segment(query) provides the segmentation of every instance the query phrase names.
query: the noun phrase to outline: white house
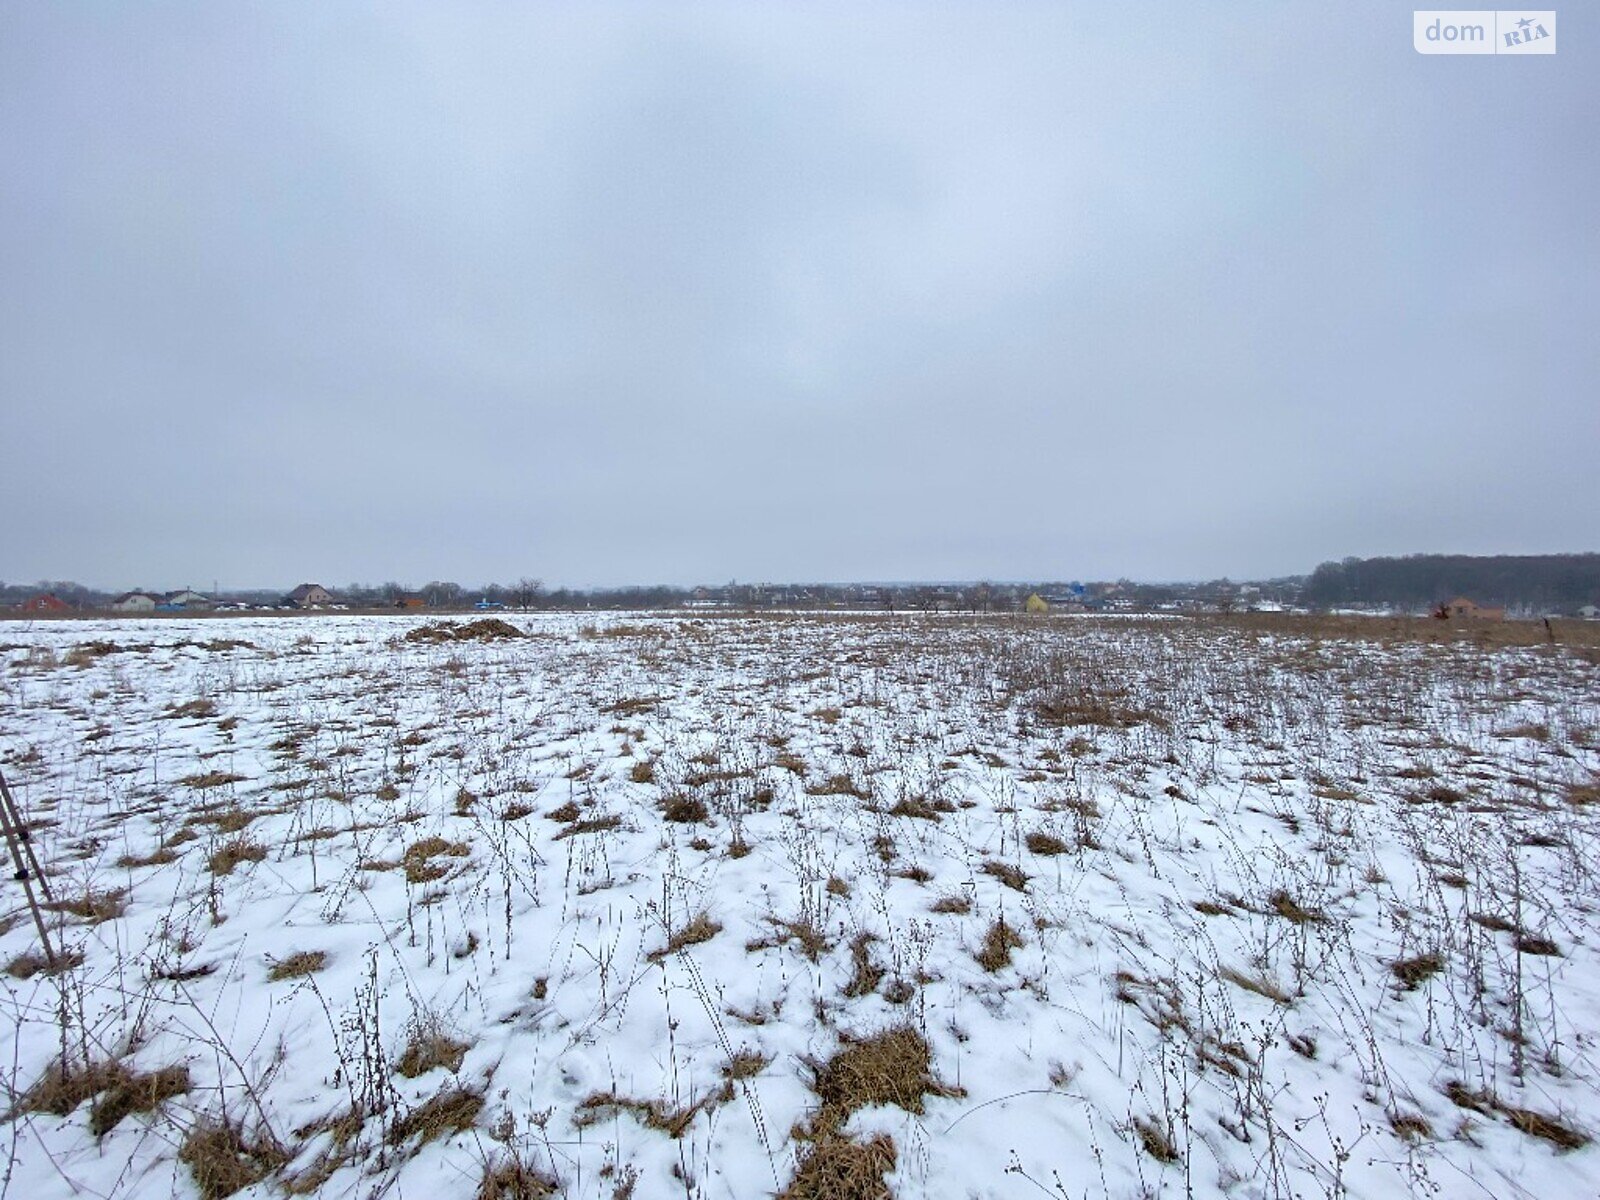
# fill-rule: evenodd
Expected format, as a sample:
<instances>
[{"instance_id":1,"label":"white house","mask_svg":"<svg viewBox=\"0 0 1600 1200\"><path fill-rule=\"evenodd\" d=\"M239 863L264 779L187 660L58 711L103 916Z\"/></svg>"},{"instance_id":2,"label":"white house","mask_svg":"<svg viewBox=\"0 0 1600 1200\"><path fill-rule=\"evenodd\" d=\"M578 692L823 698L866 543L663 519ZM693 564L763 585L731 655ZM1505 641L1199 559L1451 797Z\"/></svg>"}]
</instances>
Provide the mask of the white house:
<instances>
[{"instance_id":1,"label":"white house","mask_svg":"<svg viewBox=\"0 0 1600 1200\"><path fill-rule=\"evenodd\" d=\"M121 594L113 600L110 607L113 611L126 612L149 612L154 610L158 602L158 598L152 594L139 591L132 591Z\"/></svg>"}]
</instances>

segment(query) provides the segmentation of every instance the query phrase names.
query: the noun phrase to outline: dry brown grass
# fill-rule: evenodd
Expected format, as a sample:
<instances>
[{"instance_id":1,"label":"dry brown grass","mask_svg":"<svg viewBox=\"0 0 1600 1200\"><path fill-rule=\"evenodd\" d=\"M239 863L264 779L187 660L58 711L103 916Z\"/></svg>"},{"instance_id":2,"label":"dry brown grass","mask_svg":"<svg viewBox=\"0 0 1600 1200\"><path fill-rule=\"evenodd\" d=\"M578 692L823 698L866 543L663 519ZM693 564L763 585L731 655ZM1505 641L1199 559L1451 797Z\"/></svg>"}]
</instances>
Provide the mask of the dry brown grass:
<instances>
[{"instance_id":1,"label":"dry brown grass","mask_svg":"<svg viewBox=\"0 0 1600 1200\"><path fill-rule=\"evenodd\" d=\"M770 915L766 920L773 927L773 933L766 937L746 942L746 952L755 952L784 945L792 941L797 942L803 954L812 962L816 961L834 945L818 925L806 919L787 919Z\"/></svg>"},{"instance_id":2,"label":"dry brown grass","mask_svg":"<svg viewBox=\"0 0 1600 1200\"><path fill-rule=\"evenodd\" d=\"M473 1126L484 1106L483 1094L464 1087L453 1086L445 1089L395 1122L390 1131L389 1141L397 1145L418 1137L424 1145L446 1134L464 1132Z\"/></svg>"},{"instance_id":3,"label":"dry brown grass","mask_svg":"<svg viewBox=\"0 0 1600 1200\"><path fill-rule=\"evenodd\" d=\"M954 809L954 805L946 801L941 806L928 801L924 796L902 798L888 813L892 816L907 817L937 822L941 821L943 813Z\"/></svg>"},{"instance_id":4,"label":"dry brown grass","mask_svg":"<svg viewBox=\"0 0 1600 1200\"><path fill-rule=\"evenodd\" d=\"M59 1060L51 1064L40 1079L20 1097L16 1109L21 1112L43 1112L65 1117L84 1102L112 1086L125 1069L119 1064L110 1061L62 1064Z\"/></svg>"},{"instance_id":5,"label":"dry brown grass","mask_svg":"<svg viewBox=\"0 0 1600 1200\"><path fill-rule=\"evenodd\" d=\"M1169 1163L1177 1162L1181 1156L1168 1134L1161 1124L1152 1119L1135 1118L1131 1124L1144 1150L1153 1157L1162 1162Z\"/></svg>"},{"instance_id":6,"label":"dry brown grass","mask_svg":"<svg viewBox=\"0 0 1600 1200\"><path fill-rule=\"evenodd\" d=\"M1499 1104L1499 1111L1504 1114L1513 1126L1523 1133L1549 1141L1559 1149L1569 1151L1578 1149L1588 1144L1591 1139L1588 1135L1559 1119L1529 1109Z\"/></svg>"},{"instance_id":7,"label":"dry brown grass","mask_svg":"<svg viewBox=\"0 0 1600 1200\"><path fill-rule=\"evenodd\" d=\"M470 853L470 847L464 842L451 842L441 837L432 836L415 842L405 850L401 861L407 882L413 884L431 882L444 877L449 871L449 865L434 861L440 857L456 858L467 857Z\"/></svg>"},{"instance_id":8,"label":"dry brown grass","mask_svg":"<svg viewBox=\"0 0 1600 1200\"><path fill-rule=\"evenodd\" d=\"M162 715L168 719L182 719L187 718L202 719L214 716L218 710L215 703L207 699L198 699L171 707Z\"/></svg>"},{"instance_id":9,"label":"dry brown grass","mask_svg":"<svg viewBox=\"0 0 1600 1200\"><path fill-rule=\"evenodd\" d=\"M581 1102L574 1120L580 1128L587 1128L614 1112L629 1112L646 1127L663 1133L675 1140L682 1138L699 1114L732 1097L732 1081L726 1081L721 1089L684 1104L675 1104L662 1100L642 1100L621 1096L610 1090L592 1093Z\"/></svg>"},{"instance_id":10,"label":"dry brown grass","mask_svg":"<svg viewBox=\"0 0 1600 1200\"><path fill-rule=\"evenodd\" d=\"M1423 954L1398 960L1391 964L1391 971L1406 991L1415 990L1425 981L1442 970L1444 963L1443 955L1436 951L1432 951Z\"/></svg>"},{"instance_id":11,"label":"dry brown grass","mask_svg":"<svg viewBox=\"0 0 1600 1200\"><path fill-rule=\"evenodd\" d=\"M986 933L982 946L975 956L977 962L989 973L996 973L1010 965L1012 950L1020 948L1025 944L1021 935L1002 918L995 921Z\"/></svg>"},{"instance_id":12,"label":"dry brown grass","mask_svg":"<svg viewBox=\"0 0 1600 1200\"><path fill-rule=\"evenodd\" d=\"M126 890L88 890L81 896L56 900L41 906L50 911L67 913L81 918L91 924L97 924L123 916L126 910Z\"/></svg>"},{"instance_id":13,"label":"dry brown grass","mask_svg":"<svg viewBox=\"0 0 1600 1200\"><path fill-rule=\"evenodd\" d=\"M1408 1142L1417 1142L1432 1137L1433 1132L1431 1124L1422 1114L1394 1111L1389 1114L1389 1123L1394 1132Z\"/></svg>"},{"instance_id":14,"label":"dry brown grass","mask_svg":"<svg viewBox=\"0 0 1600 1200\"><path fill-rule=\"evenodd\" d=\"M1066 841L1046 831L1034 831L1026 835L1025 843L1030 852L1042 856L1055 856L1067 853L1072 848Z\"/></svg>"},{"instance_id":15,"label":"dry brown grass","mask_svg":"<svg viewBox=\"0 0 1600 1200\"><path fill-rule=\"evenodd\" d=\"M1519 932L1514 941L1517 950L1523 954L1556 957L1563 957L1559 945L1553 940L1543 936Z\"/></svg>"},{"instance_id":16,"label":"dry brown grass","mask_svg":"<svg viewBox=\"0 0 1600 1200\"><path fill-rule=\"evenodd\" d=\"M918 1116L925 1112L924 1096L957 1097L965 1091L941 1083L931 1072L931 1048L920 1032L910 1025L894 1025L867 1037L843 1035L841 1048L826 1062L809 1062L813 1075L812 1088L821 1102L807 1133L814 1137L838 1131L855 1111L868 1106L892 1104Z\"/></svg>"},{"instance_id":17,"label":"dry brown grass","mask_svg":"<svg viewBox=\"0 0 1600 1200\"><path fill-rule=\"evenodd\" d=\"M435 1022L427 1022L413 1028L404 1051L395 1063L395 1070L405 1078L416 1078L438 1068L454 1073L458 1071L470 1045L447 1034Z\"/></svg>"},{"instance_id":18,"label":"dry brown grass","mask_svg":"<svg viewBox=\"0 0 1600 1200\"><path fill-rule=\"evenodd\" d=\"M260 1133L248 1138L240 1125L232 1121L202 1120L191 1129L179 1149L179 1159L188 1166L203 1200L220 1200L263 1180L287 1163L289 1156L268 1134Z\"/></svg>"},{"instance_id":19,"label":"dry brown grass","mask_svg":"<svg viewBox=\"0 0 1600 1200\"><path fill-rule=\"evenodd\" d=\"M771 1057L749 1049L742 1049L733 1053L722 1069L723 1077L730 1081L744 1080L756 1077L771 1063Z\"/></svg>"},{"instance_id":20,"label":"dry brown grass","mask_svg":"<svg viewBox=\"0 0 1600 1200\"><path fill-rule=\"evenodd\" d=\"M827 1133L812 1141L801 1153L794 1178L786 1188L777 1194L776 1200L892 1200L892 1194L884 1177L897 1166L897 1149L892 1139L881 1133L862 1143L836 1133Z\"/></svg>"},{"instance_id":21,"label":"dry brown grass","mask_svg":"<svg viewBox=\"0 0 1600 1200\"><path fill-rule=\"evenodd\" d=\"M862 788L848 773L835 773L823 781L806 784L805 789L808 795L825 796L842 795L864 800L870 800L870 793Z\"/></svg>"},{"instance_id":22,"label":"dry brown grass","mask_svg":"<svg viewBox=\"0 0 1600 1200\"><path fill-rule=\"evenodd\" d=\"M1219 969L1219 977L1237 986L1261 996L1281 1005L1288 1005L1293 998L1275 980L1263 973L1248 973L1229 966Z\"/></svg>"},{"instance_id":23,"label":"dry brown grass","mask_svg":"<svg viewBox=\"0 0 1600 1200\"><path fill-rule=\"evenodd\" d=\"M1548 1141L1560 1150L1567 1151L1579 1149L1593 1140L1588 1134L1562 1120L1534 1110L1506 1104L1488 1088L1472 1088L1459 1080L1446 1083L1443 1093L1458 1106L1489 1117L1497 1113L1506 1117L1513 1127L1524 1133Z\"/></svg>"},{"instance_id":24,"label":"dry brown grass","mask_svg":"<svg viewBox=\"0 0 1600 1200\"><path fill-rule=\"evenodd\" d=\"M640 696L620 699L599 709L600 714L621 717L632 717L653 711L664 699L660 696Z\"/></svg>"},{"instance_id":25,"label":"dry brown grass","mask_svg":"<svg viewBox=\"0 0 1600 1200\"><path fill-rule=\"evenodd\" d=\"M659 805L664 820L674 823L692 824L706 821L710 815L707 805L700 799L684 794L676 794L662 799Z\"/></svg>"},{"instance_id":26,"label":"dry brown grass","mask_svg":"<svg viewBox=\"0 0 1600 1200\"><path fill-rule=\"evenodd\" d=\"M476 1193L476 1200L546 1200L561 1193L561 1185L555 1178L530 1166L516 1156L499 1163L487 1166Z\"/></svg>"},{"instance_id":27,"label":"dry brown grass","mask_svg":"<svg viewBox=\"0 0 1600 1200\"><path fill-rule=\"evenodd\" d=\"M940 897L930 905L930 911L941 914L964 915L970 913L973 907L972 899L964 895L951 894Z\"/></svg>"},{"instance_id":28,"label":"dry brown grass","mask_svg":"<svg viewBox=\"0 0 1600 1200\"><path fill-rule=\"evenodd\" d=\"M499 618L485 618L465 623L435 622L420 626L409 631L404 636L404 640L411 643L436 644L472 641L489 642L520 639L526 636L522 630Z\"/></svg>"},{"instance_id":29,"label":"dry brown grass","mask_svg":"<svg viewBox=\"0 0 1600 1200\"><path fill-rule=\"evenodd\" d=\"M1106 680L1095 682L1075 680L1070 683L1052 685L1032 706L1033 715L1044 725L1056 727L1097 727L1117 730L1130 729L1143 724L1162 725L1163 721L1156 713L1132 700L1127 690Z\"/></svg>"},{"instance_id":30,"label":"dry brown grass","mask_svg":"<svg viewBox=\"0 0 1600 1200\"><path fill-rule=\"evenodd\" d=\"M293 1175L282 1180L281 1185L286 1194L296 1196L319 1194L326 1182L351 1159L355 1140L364 1128L364 1119L359 1111L352 1109L340 1114L323 1118L295 1130L295 1138L306 1139L325 1132L331 1135L331 1145L319 1152L307 1167Z\"/></svg>"},{"instance_id":31,"label":"dry brown grass","mask_svg":"<svg viewBox=\"0 0 1600 1200\"><path fill-rule=\"evenodd\" d=\"M267 849L259 843L244 837L237 837L219 846L209 857L209 866L214 875L227 876L239 865L246 862L256 863L264 860L267 855Z\"/></svg>"},{"instance_id":32,"label":"dry brown grass","mask_svg":"<svg viewBox=\"0 0 1600 1200\"><path fill-rule=\"evenodd\" d=\"M309 976L323 969L327 962L328 956L325 951L303 951L292 954L286 958L272 962L268 972L269 981L276 982Z\"/></svg>"},{"instance_id":33,"label":"dry brown grass","mask_svg":"<svg viewBox=\"0 0 1600 1200\"><path fill-rule=\"evenodd\" d=\"M997 879L1007 887L1019 892L1026 892L1030 876L1014 864L993 860L983 863L981 871Z\"/></svg>"},{"instance_id":34,"label":"dry brown grass","mask_svg":"<svg viewBox=\"0 0 1600 1200\"><path fill-rule=\"evenodd\" d=\"M245 776L233 772L212 771L184 777L177 782L194 790L208 790L247 780Z\"/></svg>"},{"instance_id":35,"label":"dry brown grass","mask_svg":"<svg viewBox=\"0 0 1600 1200\"><path fill-rule=\"evenodd\" d=\"M552 840L557 841L568 839L583 834L603 832L620 828L624 822L620 815L610 814L576 820L555 834Z\"/></svg>"},{"instance_id":36,"label":"dry brown grass","mask_svg":"<svg viewBox=\"0 0 1600 1200\"><path fill-rule=\"evenodd\" d=\"M188 1092L191 1088L191 1080L187 1067L175 1066L147 1073L129 1071L117 1065L114 1070L114 1077L91 1108L90 1119L91 1132L98 1138L113 1129L126 1117L134 1113L150 1113L166 1101Z\"/></svg>"},{"instance_id":37,"label":"dry brown grass","mask_svg":"<svg viewBox=\"0 0 1600 1200\"><path fill-rule=\"evenodd\" d=\"M1278 889L1270 895L1267 902L1271 911L1296 924L1320 923L1323 919L1322 914L1314 910L1304 908L1286 890Z\"/></svg>"},{"instance_id":38,"label":"dry brown grass","mask_svg":"<svg viewBox=\"0 0 1600 1200\"><path fill-rule=\"evenodd\" d=\"M681 951L690 946L704 943L712 939L724 927L706 912L701 911L681 927L670 934L664 946L648 955L649 961L656 962L670 955Z\"/></svg>"},{"instance_id":39,"label":"dry brown grass","mask_svg":"<svg viewBox=\"0 0 1600 1200\"><path fill-rule=\"evenodd\" d=\"M148 854L142 855L126 854L118 858L115 865L120 869L131 869L170 864L178 858L178 852L169 844L164 844Z\"/></svg>"},{"instance_id":40,"label":"dry brown grass","mask_svg":"<svg viewBox=\"0 0 1600 1200\"><path fill-rule=\"evenodd\" d=\"M1600 805L1600 783L1575 783L1568 786L1566 793L1566 803L1578 807L1593 805Z\"/></svg>"},{"instance_id":41,"label":"dry brown grass","mask_svg":"<svg viewBox=\"0 0 1600 1200\"><path fill-rule=\"evenodd\" d=\"M875 993L887 971L873 960L870 948L876 938L870 933L862 932L851 941L850 950L853 966L853 975L844 988L844 996L855 998Z\"/></svg>"},{"instance_id":42,"label":"dry brown grass","mask_svg":"<svg viewBox=\"0 0 1600 1200\"><path fill-rule=\"evenodd\" d=\"M12 959L6 967L6 973L16 979L27 980L39 974L56 974L80 966L84 960L82 952L75 950L56 953L53 964L41 950L29 950Z\"/></svg>"}]
</instances>

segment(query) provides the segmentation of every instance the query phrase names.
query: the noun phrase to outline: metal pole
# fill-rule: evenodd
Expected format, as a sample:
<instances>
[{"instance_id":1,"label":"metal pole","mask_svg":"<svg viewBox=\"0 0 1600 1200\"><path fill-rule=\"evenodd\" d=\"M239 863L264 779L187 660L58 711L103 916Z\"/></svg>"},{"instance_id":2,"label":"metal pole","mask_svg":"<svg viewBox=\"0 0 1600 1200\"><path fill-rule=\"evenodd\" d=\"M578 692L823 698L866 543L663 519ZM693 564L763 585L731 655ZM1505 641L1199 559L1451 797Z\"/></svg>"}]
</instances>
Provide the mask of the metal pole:
<instances>
[{"instance_id":1,"label":"metal pole","mask_svg":"<svg viewBox=\"0 0 1600 1200\"><path fill-rule=\"evenodd\" d=\"M54 900L47 880L32 849L31 834L23 820L2 772L0 772L0 823L15 869L14 878L23 884L28 903L37 927L43 951L49 967L53 970L57 967L57 958L51 944L42 910L34 891L35 880L48 903Z\"/></svg>"}]
</instances>

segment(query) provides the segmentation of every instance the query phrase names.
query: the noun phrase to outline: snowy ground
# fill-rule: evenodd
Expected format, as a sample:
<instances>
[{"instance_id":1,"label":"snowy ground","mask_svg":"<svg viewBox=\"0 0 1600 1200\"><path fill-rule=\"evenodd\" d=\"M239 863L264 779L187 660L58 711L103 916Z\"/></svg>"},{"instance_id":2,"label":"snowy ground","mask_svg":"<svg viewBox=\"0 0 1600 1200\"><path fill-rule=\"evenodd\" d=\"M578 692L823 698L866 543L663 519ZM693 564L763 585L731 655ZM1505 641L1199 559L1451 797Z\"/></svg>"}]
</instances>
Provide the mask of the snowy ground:
<instances>
[{"instance_id":1,"label":"snowy ground","mask_svg":"<svg viewBox=\"0 0 1600 1200\"><path fill-rule=\"evenodd\" d=\"M515 639L414 641L421 618L328 617L0 624L0 762L53 873L52 934L69 965L45 970L18 883L5 882L0 1017L9 1031L6 1195L20 1197L246 1195L676 1197L1571 1196L1600 1194L1600 1073L1600 690L1592 652L1265 635L1217 621L514 616Z\"/></svg>"}]
</instances>

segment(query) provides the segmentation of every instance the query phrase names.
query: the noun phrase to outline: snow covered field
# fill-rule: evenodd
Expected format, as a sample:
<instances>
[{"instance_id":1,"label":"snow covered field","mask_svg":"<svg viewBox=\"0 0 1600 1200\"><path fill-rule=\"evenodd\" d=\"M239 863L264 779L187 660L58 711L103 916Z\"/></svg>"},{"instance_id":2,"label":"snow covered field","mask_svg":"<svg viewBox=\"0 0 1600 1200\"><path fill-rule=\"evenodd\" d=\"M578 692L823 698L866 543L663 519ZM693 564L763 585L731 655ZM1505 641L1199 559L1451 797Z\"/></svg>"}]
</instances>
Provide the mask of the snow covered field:
<instances>
[{"instance_id":1,"label":"snow covered field","mask_svg":"<svg viewBox=\"0 0 1600 1200\"><path fill-rule=\"evenodd\" d=\"M1600 1194L1600 1080L1600 684L1592 652L1262 633L1227 621L513 616L510 629L400 616L0 623L0 762L51 870L62 969L51 971L9 871L0 930L8 1197L314 1195L337 1197L698 1197L1571 1196Z\"/></svg>"}]
</instances>

